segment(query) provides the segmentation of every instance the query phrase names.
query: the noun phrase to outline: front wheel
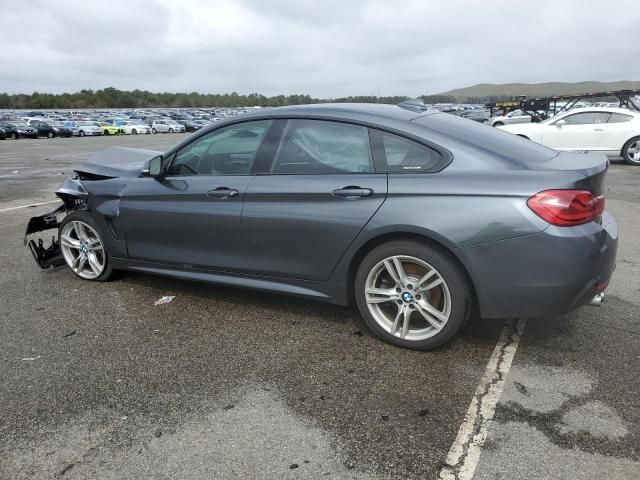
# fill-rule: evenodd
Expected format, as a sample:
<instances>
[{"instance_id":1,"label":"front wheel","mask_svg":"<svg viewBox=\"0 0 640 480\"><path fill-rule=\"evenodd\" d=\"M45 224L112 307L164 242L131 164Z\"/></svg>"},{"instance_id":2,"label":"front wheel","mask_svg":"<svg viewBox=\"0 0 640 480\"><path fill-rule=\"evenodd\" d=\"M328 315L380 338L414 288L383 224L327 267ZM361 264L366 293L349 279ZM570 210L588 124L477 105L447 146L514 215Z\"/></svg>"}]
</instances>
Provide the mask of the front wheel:
<instances>
[{"instance_id":1,"label":"front wheel","mask_svg":"<svg viewBox=\"0 0 640 480\"><path fill-rule=\"evenodd\" d=\"M84 137L85 136L85 132L81 130L79 133L80 138L81 137Z\"/></svg>"},{"instance_id":2,"label":"front wheel","mask_svg":"<svg viewBox=\"0 0 640 480\"><path fill-rule=\"evenodd\" d=\"M624 144L621 154L624 160L627 164L636 166L640 166L640 136L631 139Z\"/></svg>"},{"instance_id":3,"label":"front wheel","mask_svg":"<svg viewBox=\"0 0 640 480\"><path fill-rule=\"evenodd\" d=\"M152 132L153 134L157 134L158 133L156 128L152 128Z\"/></svg>"},{"instance_id":4,"label":"front wheel","mask_svg":"<svg viewBox=\"0 0 640 480\"><path fill-rule=\"evenodd\" d=\"M504 124L503 122L499 121L497 122L496 122L492 125L495 127L503 126Z\"/></svg>"},{"instance_id":5,"label":"front wheel","mask_svg":"<svg viewBox=\"0 0 640 480\"><path fill-rule=\"evenodd\" d=\"M172 134L173 132L174 134L174 130L171 128L170 127L168 132Z\"/></svg>"},{"instance_id":6,"label":"front wheel","mask_svg":"<svg viewBox=\"0 0 640 480\"><path fill-rule=\"evenodd\" d=\"M115 271L110 267L109 257L105 245L94 221L89 213L82 211L71 212L62 222L59 231L59 241L61 250L66 263L76 275L86 280L105 281L112 277Z\"/></svg>"},{"instance_id":7,"label":"front wheel","mask_svg":"<svg viewBox=\"0 0 640 480\"><path fill-rule=\"evenodd\" d=\"M137 135L137 131L136 129L132 129L131 132L131 134L136 135Z\"/></svg>"},{"instance_id":8,"label":"front wheel","mask_svg":"<svg viewBox=\"0 0 640 480\"><path fill-rule=\"evenodd\" d=\"M19 134L15 132L12 132L11 134L11 138L15 140L18 140L19 138Z\"/></svg>"},{"instance_id":9,"label":"front wheel","mask_svg":"<svg viewBox=\"0 0 640 480\"><path fill-rule=\"evenodd\" d=\"M55 133L53 131L49 131L47 135L48 138L51 139L55 137Z\"/></svg>"},{"instance_id":10,"label":"front wheel","mask_svg":"<svg viewBox=\"0 0 640 480\"><path fill-rule=\"evenodd\" d=\"M464 274L456 262L444 251L419 242L407 241L395 241L379 245L365 257L358 269L355 281L355 297L360 312L368 326L377 336L394 345L417 350L427 350L435 348L450 340L462 326L469 310L472 295Z\"/></svg>"}]
</instances>

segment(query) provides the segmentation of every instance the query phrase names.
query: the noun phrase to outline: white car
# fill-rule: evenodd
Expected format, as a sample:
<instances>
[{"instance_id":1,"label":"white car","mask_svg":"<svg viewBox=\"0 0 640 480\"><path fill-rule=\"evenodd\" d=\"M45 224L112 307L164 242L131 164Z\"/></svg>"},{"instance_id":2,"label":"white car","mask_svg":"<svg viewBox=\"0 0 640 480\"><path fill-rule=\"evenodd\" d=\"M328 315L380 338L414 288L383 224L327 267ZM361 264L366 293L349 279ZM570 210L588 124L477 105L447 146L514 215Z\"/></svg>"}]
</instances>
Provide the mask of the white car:
<instances>
[{"instance_id":1,"label":"white car","mask_svg":"<svg viewBox=\"0 0 640 480\"><path fill-rule=\"evenodd\" d=\"M114 123L117 126L123 128L126 135L149 134L152 132L151 127L143 123L136 122L132 121L127 121L121 120Z\"/></svg>"},{"instance_id":2,"label":"white car","mask_svg":"<svg viewBox=\"0 0 640 480\"><path fill-rule=\"evenodd\" d=\"M80 137L89 136L98 136L102 135L102 129L96 122L90 121L64 121L64 126L72 129L73 135L82 136Z\"/></svg>"},{"instance_id":3,"label":"white car","mask_svg":"<svg viewBox=\"0 0 640 480\"><path fill-rule=\"evenodd\" d=\"M511 124L531 123L531 116L521 110L515 110L505 115L493 117L486 122L492 126L496 127L504 125Z\"/></svg>"},{"instance_id":4,"label":"white car","mask_svg":"<svg viewBox=\"0 0 640 480\"><path fill-rule=\"evenodd\" d=\"M185 132L185 127L170 120L157 120L152 123L151 127L154 134L159 132L164 133Z\"/></svg>"},{"instance_id":5,"label":"white car","mask_svg":"<svg viewBox=\"0 0 640 480\"><path fill-rule=\"evenodd\" d=\"M640 112L620 108L600 107L589 107L567 111L540 123L501 126L500 129L513 133L549 147L559 150L570 151L597 151L612 157L622 156L626 163L640 166Z\"/></svg>"}]
</instances>

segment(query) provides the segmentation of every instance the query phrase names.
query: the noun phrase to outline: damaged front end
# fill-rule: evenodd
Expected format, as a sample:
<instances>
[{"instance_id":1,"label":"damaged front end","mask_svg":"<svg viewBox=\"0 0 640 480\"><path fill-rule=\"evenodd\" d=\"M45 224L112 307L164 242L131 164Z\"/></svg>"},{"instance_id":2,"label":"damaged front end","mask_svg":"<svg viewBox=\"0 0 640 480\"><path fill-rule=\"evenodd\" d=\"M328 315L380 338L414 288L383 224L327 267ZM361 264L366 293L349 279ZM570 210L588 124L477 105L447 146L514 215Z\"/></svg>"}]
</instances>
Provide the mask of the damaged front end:
<instances>
[{"instance_id":1,"label":"damaged front end","mask_svg":"<svg viewBox=\"0 0 640 480\"><path fill-rule=\"evenodd\" d=\"M77 176L66 180L62 187L55 193L64 203L54 210L45 214L33 217L29 220L24 237L24 244L28 246L37 264L43 269L64 265L65 261L60 248L57 231L63 218L71 211L82 209L86 206L87 193L81 183L80 178ZM56 233L52 235L50 244L46 245L42 235L29 238L35 234L46 231L56 229Z\"/></svg>"}]
</instances>

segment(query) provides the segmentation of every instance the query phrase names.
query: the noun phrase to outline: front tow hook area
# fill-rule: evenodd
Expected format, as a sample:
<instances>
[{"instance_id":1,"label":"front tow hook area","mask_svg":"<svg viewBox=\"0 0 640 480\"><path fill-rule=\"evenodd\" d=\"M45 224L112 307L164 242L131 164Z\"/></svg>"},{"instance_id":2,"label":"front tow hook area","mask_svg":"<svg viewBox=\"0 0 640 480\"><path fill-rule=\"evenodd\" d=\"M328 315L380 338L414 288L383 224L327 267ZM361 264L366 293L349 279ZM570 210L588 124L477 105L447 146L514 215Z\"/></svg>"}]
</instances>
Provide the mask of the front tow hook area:
<instances>
[{"instance_id":1,"label":"front tow hook area","mask_svg":"<svg viewBox=\"0 0 640 480\"><path fill-rule=\"evenodd\" d=\"M591 306L595 306L599 307L604 302L605 298L605 293L604 291L597 294L589 301L588 305Z\"/></svg>"}]
</instances>

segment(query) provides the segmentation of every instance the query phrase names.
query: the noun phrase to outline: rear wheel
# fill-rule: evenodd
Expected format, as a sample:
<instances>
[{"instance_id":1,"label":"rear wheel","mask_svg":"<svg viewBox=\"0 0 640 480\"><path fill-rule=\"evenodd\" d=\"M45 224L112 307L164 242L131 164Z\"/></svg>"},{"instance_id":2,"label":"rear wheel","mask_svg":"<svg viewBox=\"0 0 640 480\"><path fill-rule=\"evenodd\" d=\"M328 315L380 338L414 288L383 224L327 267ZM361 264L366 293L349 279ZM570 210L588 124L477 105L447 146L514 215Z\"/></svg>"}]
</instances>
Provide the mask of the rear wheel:
<instances>
[{"instance_id":1,"label":"rear wheel","mask_svg":"<svg viewBox=\"0 0 640 480\"><path fill-rule=\"evenodd\" d=\"M85 136L85 132L81 130L79 132L79 136L82 137L84 137Z\"/></svg>"},{"instance_id":2,"label":"rear wheel","mask_svg":"<svg viewBox=\"0 0 640 480\"><path fill-rule=\"evenodd\" d=\"M103 133L105 136L110 135L110 134L109 130L105 129L103 132Z\"/></svg>"},{"instance_id":3,"label":"rear wheel","mask_svg":"<svg viewBox=\"0 0 640 480\"><path fill-rule=\"evenodd\" d=\"M156 128L152 128L152 132L153 134L157 134L157 130Z\"/></svg>"},{"instance_id":4,"label":"rear wheel","mask_svg":"<svg viewBox=\"0 0 640 480\"><path fill-rule=\"evenodd\" d=\"M19 139L19 134L16 132L12 132L11 134L11 138L15 140Z\"/></svg>"},{"instance_id":5,"label":"rear wheel","mask_svg":"<svg viewBox=\"0 0 640 480\"><path fill-rule=\"evenodd\" d=\"M494 127L503 126L504 124L503 122L499 121L497 123L496 121L493 125Z\"/></svg>"},{"instance_id":6,"label":"rear wheel","mask_svg":"<svg viewBox=\"0 0 640 480\"><path fill-rule=\"evenodd\" d=\"M105 281L112 277L114 272L110 265L107 251L97 227L91 215L83 211L79 211L70 213L63 221L59 230L59 240L62 253L67 264L75 274L86 280Z\"/></svg>"},{"instance_id":7,"label":"rear wheel","mask_svg":"<svg viewBox=\"0 0 640 480\"><path fill-rule=\"evenodd\" d=\"M426 350L436 348L451 339L463 325L472 297L466 278L457 263L445 252L422 243L410 241L395 241L378 246L365 257L358 269L355 281L355 296L359 310L370 329L383 340L398 346L419 350Z\"/></svg>"},{"instance_id":8,"label":"rear wheel","mask_svg":"<svg viewBox=\"0 0 640 480\"><path fill-rule=\"evenodd\" d=\"M174 132L173 128L169 128L169 132L168 130L169 133L174 133Z\"/></svg>"},{"instance_id":9,"label":"rear wheel","mask_svg":"<svg viewBox=\"0 0 640 480\"><path fill-rule=\"evenodd\" d=\"M627 164L636 166L640 166L640 136L631 139L624 144L621 154L624 160Z\"/></svg>"},{"instance_id":10,"label":"rear wheel","mask_svg":"<svg viewBox=\"0 0 640 480\"><path fill-rule=\"evenodd\" d=\"M49 131L47 135L48 138L51 139L55 137L55 135L54 131Z\"/></svg>"}]
</instances>

